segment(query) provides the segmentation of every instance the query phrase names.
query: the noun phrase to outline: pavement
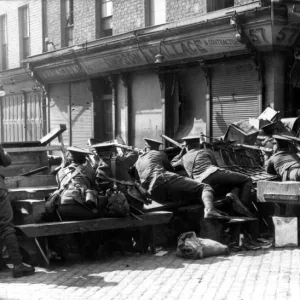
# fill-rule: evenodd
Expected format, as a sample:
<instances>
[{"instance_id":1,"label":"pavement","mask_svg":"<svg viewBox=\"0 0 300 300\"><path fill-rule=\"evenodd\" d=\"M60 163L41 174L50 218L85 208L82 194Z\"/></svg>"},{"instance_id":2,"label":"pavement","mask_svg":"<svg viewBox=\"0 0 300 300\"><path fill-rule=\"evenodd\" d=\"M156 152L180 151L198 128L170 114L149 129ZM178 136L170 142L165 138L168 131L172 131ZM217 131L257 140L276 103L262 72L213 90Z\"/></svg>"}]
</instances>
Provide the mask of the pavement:
<instances>
[{"instance_id":1,"label":"pavement","mask_svg":"<svg viewBox=\"0 0 300 300\"><path fill-rule=\"evenodd\" d=\"M122 300L128 299L133 300L149 300L198 299L208 300L213 299L220 300L253 299L257 300L264 299L300 299L300 248L272 248L254 251L245 251L222 256L193 260L188 260L177 257L174 249L161 256L150 253L144 254L136 254L114 255L108 259L93 261L75 261L64 263L57 263L48 269L38 268L35 275L16 279L11 277L11 270L0 271L0 300L60 300L64 299L69 300L107 300L111 299Z\"/></svg>"}]
</instances>

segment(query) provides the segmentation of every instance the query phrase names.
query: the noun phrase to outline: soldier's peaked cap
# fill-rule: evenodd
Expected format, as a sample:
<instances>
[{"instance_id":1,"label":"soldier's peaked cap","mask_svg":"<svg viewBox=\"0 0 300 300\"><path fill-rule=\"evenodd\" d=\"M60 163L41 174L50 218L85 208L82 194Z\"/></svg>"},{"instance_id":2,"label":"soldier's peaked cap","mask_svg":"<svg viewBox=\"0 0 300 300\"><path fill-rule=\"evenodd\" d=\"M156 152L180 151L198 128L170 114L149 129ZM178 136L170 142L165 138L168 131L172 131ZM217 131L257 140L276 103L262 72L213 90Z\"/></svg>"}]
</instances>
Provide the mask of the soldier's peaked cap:
<instances>
[{"instance_id":1,"label":"soldier's peaked cap","mask_svg":"<svg viewBox=\"0 0 300 300\"><path fill-rule=\"evenodd\" d=\"M196 144L198 143L199 145L200 141L200 136L186 136L188 137L183 137L182 139L187 145L192 144Z\"/></svg>"},{"instance_id":2,"label":"soldier's peaked cap","mask_svg":"<svg viewBox=\"0 0 300 300\"><path fill-rule=\"evenodd\" d=\"M76 154L87 155L91 154L91 152L87 150L79 148L80 147L73 146L71 146L66 149L73 154Z\"/></svg>"},{"instance_id":3,"label":"soldier's peaked cap","mask_svg":"<svg viewBox=\"0 0 300 300\"><path fill-rule=\"evenodd\" d=\"M146 138L144 138L144 140L150 147L152 146L156 147L162 144L163 143L157 140Z\"/></svg>"}]
</instances>

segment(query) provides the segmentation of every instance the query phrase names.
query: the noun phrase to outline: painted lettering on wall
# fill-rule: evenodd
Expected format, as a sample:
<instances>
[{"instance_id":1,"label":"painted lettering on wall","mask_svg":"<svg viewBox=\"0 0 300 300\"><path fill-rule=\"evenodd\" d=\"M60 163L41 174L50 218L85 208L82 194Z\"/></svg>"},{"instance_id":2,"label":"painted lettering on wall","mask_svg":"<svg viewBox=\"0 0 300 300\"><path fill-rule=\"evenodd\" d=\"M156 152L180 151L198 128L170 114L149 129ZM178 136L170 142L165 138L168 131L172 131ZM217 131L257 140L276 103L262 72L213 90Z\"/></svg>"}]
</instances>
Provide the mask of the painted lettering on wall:
<instances>
[{"instance_id":1,"label":"painted lettering on wall","mask_svg":"<svg viewBox=\"0 0 300 300\"><path fill-rule=\"evenodd\" d=\"M122 67L138 65L149 63L154 63L155 55L160 53L164 55L165 60L173 60L181 58L186 58L198 56L202 56L214 53L224 52L224 47L235 48L240 48L245 46L240 44L235 38L228 37L230 38L217 38L197 39L171 43L169 42L163 43L159 46L140 47L139 51L136 51L128 53L120 54L103 58L100 62L105 64L106 69L116 69ZM89 69L94 67L89 66Z\"/></svg>"},{"instance_id":2,"label":"painted lettering on wall","mask_svg":"<svg viewBox=\"0 0 300 300\"><path fill-rule=\"evenodd\" d=\"M85 74L80 66L76 65L72 65L68 66L60 67L49 69L48 69L40 73L40 75L42 78L47 80L49 78L53 79L54 78L64 78L70 76L78 76L83 75Z\"/></svg>"},{"instance_id":3,"label":"painted lettering on wall","mask_svg":"<svg viewBox=\"0 0 300 300\"><path fill-rule=\"evenodd\" d=\"M124 53L119 55L108 57L103 58L103 61L108 68L113 68L117 66L130 66L144 63L144 61L140 54L136 52L131 52L133 53Z\"/></svg>"},{"instance_id":4,"label":"painted lettering on wall","mask_svg":"<svg viewBox=\"0 0 300 300\"><path fill-rule=\"evenodd\" d=\"M276 43L281 44L286 44L293 45L298 39L300 33L299 29L300 27L300 23L296 23L292 25L294 26L296 25L299 27L284 27L280 30L276 36Z\"/></svg>"}]
</instances>

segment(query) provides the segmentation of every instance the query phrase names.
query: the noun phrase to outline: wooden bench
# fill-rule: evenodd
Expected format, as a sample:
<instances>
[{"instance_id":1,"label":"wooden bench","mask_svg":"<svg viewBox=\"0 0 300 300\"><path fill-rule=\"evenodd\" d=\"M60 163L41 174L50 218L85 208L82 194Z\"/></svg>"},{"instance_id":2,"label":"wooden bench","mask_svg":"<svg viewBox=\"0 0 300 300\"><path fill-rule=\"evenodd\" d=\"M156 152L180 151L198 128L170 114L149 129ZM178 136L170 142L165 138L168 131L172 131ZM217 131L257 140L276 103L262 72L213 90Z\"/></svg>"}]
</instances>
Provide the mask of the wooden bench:
<instances>
[{"instance_id":1,"label":"wooden bench","mask_svg":"<svg viewBox=\"0 0 300 300\"><path fill-rule=\"evenodd\" d=\"M149 244L153 253L155 250L155 225L163 224L167 223L171 220L173 213L165 211L161 211L157 212L151 212L139 215L139 219L130 216L122 218L102 218L89 220L56 222L19 225L15 226L22 234L29 238L33 238L38 248L46 262L48 265L50 263L48 258L47 249L43 249L38 239L38 238L59 235L97 231L110 230L128 228L140 228L149 226L150 232L150 237ZM145 241L142 241L142 245L144 245Z\"/></svg>"}]
</instances>

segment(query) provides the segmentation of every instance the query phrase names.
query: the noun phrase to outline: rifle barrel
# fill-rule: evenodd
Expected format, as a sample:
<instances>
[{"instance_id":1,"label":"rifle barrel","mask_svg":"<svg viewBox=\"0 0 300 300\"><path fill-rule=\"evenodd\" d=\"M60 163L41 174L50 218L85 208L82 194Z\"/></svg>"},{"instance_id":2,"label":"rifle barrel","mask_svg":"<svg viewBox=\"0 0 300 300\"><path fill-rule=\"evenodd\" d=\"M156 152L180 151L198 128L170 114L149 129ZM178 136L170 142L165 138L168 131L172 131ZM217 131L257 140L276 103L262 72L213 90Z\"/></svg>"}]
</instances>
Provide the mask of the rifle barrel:
<instances>
[{"instance_id":1,"label":"rifle barrel","mask_svg":"<svg viewBox=\"0 0 300 300\"><path fill-rule=\"evenodd\" d=\"M181 149L184 147L179 143L171 138L163 134L161 134L161 137L173 144L180 148Z\"/></svg>"},{"instance_id":2,"label":"rifle barrel","mask_svg":"<svg viewBox=\"0 0 300 300\"><path fill-rule=\"evenodd\" d=\"M241 147L250 149L259 150L271 153L274 151L272 149L263 147L255 146L248 145L242 144L236 144L236 145Z\"/></svg>"}]
</instances>

